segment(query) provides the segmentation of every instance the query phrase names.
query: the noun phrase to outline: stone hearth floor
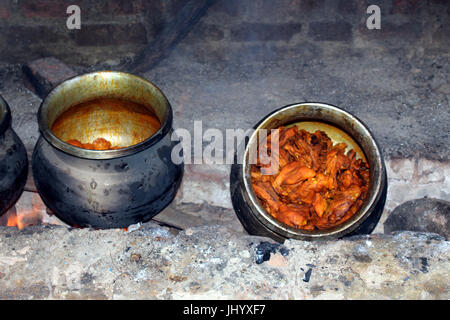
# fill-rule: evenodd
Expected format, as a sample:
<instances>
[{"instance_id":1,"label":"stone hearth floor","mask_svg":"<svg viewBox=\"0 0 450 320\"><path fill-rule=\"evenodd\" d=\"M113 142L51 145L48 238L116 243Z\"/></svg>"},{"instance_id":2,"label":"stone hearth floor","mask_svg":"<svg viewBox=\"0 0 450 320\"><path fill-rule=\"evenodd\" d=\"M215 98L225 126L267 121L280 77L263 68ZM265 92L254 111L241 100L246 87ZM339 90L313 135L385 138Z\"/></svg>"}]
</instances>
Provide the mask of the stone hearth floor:
<instances>
[{"instance_id":1,"label":"stone hearth floor","mask_svg":"<svg viewBox=\"0 0 450 320\"><path fill-rule=\"evenodd\" d=\"M337 241L321 242L286 241L284 245L274 244L264 238L240 235L222 226L206 226L186 229L175 235L167 228L150 223L136 231L110 230L93 231L85 229L73 229L69 231L64 227L32 227L21 230L14 228L0 228L0 299L449 299L450 244L441 237L428 233L401 232L394 235L372 235Z\"/></svg>"}]
</instances>

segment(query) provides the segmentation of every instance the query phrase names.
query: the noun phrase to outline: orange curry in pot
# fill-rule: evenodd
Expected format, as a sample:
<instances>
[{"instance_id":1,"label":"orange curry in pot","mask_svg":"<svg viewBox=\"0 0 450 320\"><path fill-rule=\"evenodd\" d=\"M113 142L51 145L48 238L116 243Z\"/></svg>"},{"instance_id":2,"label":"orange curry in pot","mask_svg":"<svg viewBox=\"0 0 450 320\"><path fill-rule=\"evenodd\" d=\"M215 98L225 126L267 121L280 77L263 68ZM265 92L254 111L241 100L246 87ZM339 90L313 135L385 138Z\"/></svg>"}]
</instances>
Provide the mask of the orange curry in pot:
<instances>
[{"instance_id":1,"label":"orange curry in pot","mask_svg":"<svg viewBox=\"0 0 450 320\"><path fill-rule=\"evenodd\" d=\"M52 126L52 132L60 139L74 146L81 148L95 150L111 150L123 148L139 143L150 137L161 127L161 123L152 110L142 105L126 100L107 98L100 98L76 105L63 112L56 120Z\"/></svg>"},{"instance_id":2,"label":"orange curry in pot","mask_svg":"<svg viewBox=\"0 0 450 320\"><path fill-rule=\"evenodd\" d=\"M343 143L334 144L325 132L317 130L313 133L293 126L288 128L281 127L273 132L266 138L267 154L275 164L262 164L261 157L250 168L252 186L256 195L262 202L263 207L275 218L283 223L292 227L307 230L321 230L330 228L342 223L350 218L361 208L368 193L370 172L368 163L361 159L357 159L356 152L352 149L346 152L347 145ZM278 152L271 149L271 139L276 135L279 142ZM262 169L266 170L263 175Z\"/></svg>"}]
</instances>

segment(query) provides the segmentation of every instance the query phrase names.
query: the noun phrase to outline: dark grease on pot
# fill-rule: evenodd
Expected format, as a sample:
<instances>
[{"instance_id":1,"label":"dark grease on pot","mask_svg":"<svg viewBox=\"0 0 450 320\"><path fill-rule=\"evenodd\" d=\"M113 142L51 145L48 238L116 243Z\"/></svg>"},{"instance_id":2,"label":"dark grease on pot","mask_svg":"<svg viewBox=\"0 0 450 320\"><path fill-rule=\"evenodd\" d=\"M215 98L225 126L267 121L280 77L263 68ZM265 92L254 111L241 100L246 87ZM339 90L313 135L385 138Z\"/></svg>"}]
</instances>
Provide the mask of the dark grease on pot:
<instances>
[{"instance_id":1,"label":"dark grease on pot","mask_svg":"<svg viewBox=\"0 0 450 320\"><path fill-rule=\"evenodd\" d=\"M5 100L0 95L0 216L13 206L23 192L27 177L28 171L28 162L26 150L21 140L14 131L11 126L11 112Z\"/></svg>"},{"instance_id":2,"label":"dark grease on pot","mask_svg":"<svg viewBox=\"0 0 450 320\"><path fill-rule=\"evenodd\" d=\"M71 225L77 225L81 227L111 228L120 227L126 227L131 224L148 221L168 204L174 197L181 181L183 169L183 165L177 165L163 161L155 156L154 166L150 167L142 161L143 153L156 153L153 148L126 157L126 170L123 170L125 162L121 159L109 159L110 166L100 172L89 167L85 164L102 160L95 160L75 158L53 147L41 137L33 155L33 173L37 178L36 185L46 205L62 220ZM63 170L54 170L65 166L71 166L77 174L69 175ZM170 143L169 136L158 143ZM62 195L60 190L65 190L70 189L70 193ZM157 178L159 174L164 175L164 179Z\"/></svg>"},{"instance_id":3,"label":"dark grease on pot","mask_svg":"<svg viewBox=\"0 0 450 320\"><path fill-rule=\"evenodd\" d=\"M128 164L126 163L122 163L118 165L115 165L115 170L118 172L126 171L130 168L128 168Z\"/></svg>"}]
</instances>

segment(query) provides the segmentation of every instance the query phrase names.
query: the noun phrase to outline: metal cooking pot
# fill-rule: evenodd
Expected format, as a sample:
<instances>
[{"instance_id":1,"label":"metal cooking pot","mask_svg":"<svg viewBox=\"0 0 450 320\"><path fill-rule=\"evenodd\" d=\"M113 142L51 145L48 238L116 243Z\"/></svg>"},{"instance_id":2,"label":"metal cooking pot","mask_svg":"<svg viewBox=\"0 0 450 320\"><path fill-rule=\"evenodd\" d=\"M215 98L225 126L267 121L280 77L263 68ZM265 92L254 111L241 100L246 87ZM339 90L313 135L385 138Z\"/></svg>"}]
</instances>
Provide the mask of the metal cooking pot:
<instances>
[{"instance_id":1,"label":"metal cooking pot","mask_svg":"<svg viewBox=\"0 0 450 320\"><path fill-rule=\"evenodd\" d=\"M28 169L28 162L26 149L20 139L11 127L12 118L10 108L4 99L0 95L0 215L4 214L8 209L14 205L22 193L27 179Z\"/></svg>"},{"instance_id":2,"label":"metal cooking pot","mask_svg":"<svg viewBox=\"0 0 450 320\"><path fill-rule=\"evenodd\" d=\"M171 151L176 142L171 141L173 111L166 97L154 84L142 78L123 72L102 71L81 75L65 81L52 90L41 104L38 114L38 122L41 136L38 140L33 153L32 168L36 187L44 202L60 219L71 225L81 227L106 228L126 227L135 223L148 221L172 201L180 184L183 174L183 164L176 165L171 160ZM109 98L126 100L139 104L149 109L159 119L161 126L158 131L141 142L114 150L89 150L76 147L58 138L51 130L53 124L59 116L71 107L97 98ZM132 141L132 137L146 130L138 122L129 120L127 114L121 114L118 120L114 114L102 114L100 119L106 123L101 126L102 134L107 134L113 141ZM90 134L93 141L98 131L85 129L99 122L98 113L89 116L74 118L69 130Z\"/></svg>"},{"instance_id":3,"label":"metal cooking pot","mask_svg":"<svg viewBox=\"0 0 450 320\"><path fill-rule=\"evenodd\" d=\"M373 231L382 213L386 199L387 191L387 177L383 157L377 143L368 128L355 116L344 110L328 104L307 102L285 106L271 113L265 117L254 127L255 131L245 142L245 152L242 159L238 159L235 153L235 164L232 165L230 177L230 187L233 206L237 215L244 227L250 234L270 237L281 242L288 238L305 240L328 239L334 239L357 234L367 234ZM251 183L250 176L249 151L256 145L258 138L258 130L263 129L269 130L296 123L300 124L305 122L316 123L314 129L324 130L335 142L345 142L358 152L370 165L370 186L368 195L359 211L347 221L330 229L317 231L310 231L298 229L288 226L272 217L264 208L254 192ZM344 141L337 141L332 137L342 138L344 135L350 138Z\"/></svg>"}]
</instances>

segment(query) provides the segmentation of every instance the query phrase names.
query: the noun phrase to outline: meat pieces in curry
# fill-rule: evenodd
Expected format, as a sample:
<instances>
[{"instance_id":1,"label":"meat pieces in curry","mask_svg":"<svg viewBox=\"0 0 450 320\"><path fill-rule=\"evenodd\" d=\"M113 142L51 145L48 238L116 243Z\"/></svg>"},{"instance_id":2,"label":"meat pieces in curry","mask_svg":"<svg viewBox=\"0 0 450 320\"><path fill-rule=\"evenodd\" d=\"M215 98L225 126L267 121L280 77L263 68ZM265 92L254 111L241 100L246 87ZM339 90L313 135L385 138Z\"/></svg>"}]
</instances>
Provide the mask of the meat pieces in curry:
<instances>
[{"instance_id":1,"label":"meat pieces in curry","mask_svg":"<svg viewBox=\"0 0 450 320\"><path fill-rule=\"evenodd\" d=\"M370 176L368 163L359 158L354 150L346 151L347 147L345 143L334 144L325 132L317 130L313 133L293 127L281 127L266 138L268 156L272 158L271 164L262 164L259 158L256 164L251 165L251 180L254 192L261 201L265 209L276 219L292 227L307 230L322 230L330 228L342 223L350 218L361 208L368 193ZM279 142L279 150L271 150L271 135L275 135ZM271 170L268 175L261 172L267 172L269 165Z\"/></svg>"},{"instance_id":2,"label":"meat pieces in curry","mask_svg":"<svg viewBox=\"0 0 450 320\"><path fill-rule=\"evenodd\" d=\"M68 143L74 146L81 148L93 150L112 150L121 148L119 146L115 146L113 147L109 141L103 138L97 138L91 143L86 143L84 144L79 141L75 139L73 139L66 141Z\"/></svg>"}]
</instances>

